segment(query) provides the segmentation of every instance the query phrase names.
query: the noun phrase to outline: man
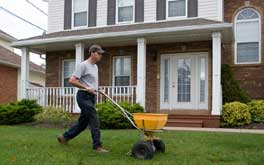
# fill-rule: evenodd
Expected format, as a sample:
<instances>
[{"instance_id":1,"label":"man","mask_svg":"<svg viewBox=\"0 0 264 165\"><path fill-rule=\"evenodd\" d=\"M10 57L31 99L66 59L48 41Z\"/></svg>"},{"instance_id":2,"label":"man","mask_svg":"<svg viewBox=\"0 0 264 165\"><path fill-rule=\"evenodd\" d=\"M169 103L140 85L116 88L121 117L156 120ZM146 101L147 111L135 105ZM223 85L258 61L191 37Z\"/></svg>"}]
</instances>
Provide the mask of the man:
<instances>
[{"instance_id":1,"label":"man","mask_svg":"<svg viewBox=\"0 0 264 165\"><path fill-rule=\"evenodd\" d=\"M98 69L96 63L101 60L104 50L98 45L92 45L89 49L88 59L80 63L79 65L70 78L69 83L76 87L80 88L77 93L77 102L81 110L81 113L77 124L72 127L61 136L57 138L60 144L67 144L68 141L76 136L82 132L89 125L91 132L93 143L93 148L98 152L109 152L101 146L100 136L99 121L95 107L95 99L96 91L98 88Z\"/></svg>"}]
</instances>

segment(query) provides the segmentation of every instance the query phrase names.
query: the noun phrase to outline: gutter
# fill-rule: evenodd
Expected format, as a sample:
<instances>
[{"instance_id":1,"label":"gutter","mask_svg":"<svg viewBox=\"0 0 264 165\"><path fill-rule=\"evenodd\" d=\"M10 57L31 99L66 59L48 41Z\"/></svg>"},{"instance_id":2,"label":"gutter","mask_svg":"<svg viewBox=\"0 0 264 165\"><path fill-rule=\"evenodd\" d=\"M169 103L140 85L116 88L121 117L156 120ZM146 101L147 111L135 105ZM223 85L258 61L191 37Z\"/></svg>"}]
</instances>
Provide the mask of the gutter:
<instances>
[{"instance_id":1,"label":"gutter","mask_svg":"<svg viewBox=\"0 0 264 165\"><path fill-rule=\"evenodd\" d=\"M117 37L121 37L128 36L126 37L133 36L142 36L155 33L159 33L178 32L188 31L199 30L204 30L208 29L213 30L221 30L227 28L231 28L233 27L231 23L219 23L215 24L206 25L190 26L174 27L164 28L153 29L137 30L129 31L117 32L101 33L97 34L81 35L68 36L62 37L58 37L42 39L34 39L21 41L17 41L12 43L11 46L19 48L20 47L24 47L36 45L52 43L61 42L79 41L86 40L97 39L106 38Z\"/></svg>"}]
</instances>

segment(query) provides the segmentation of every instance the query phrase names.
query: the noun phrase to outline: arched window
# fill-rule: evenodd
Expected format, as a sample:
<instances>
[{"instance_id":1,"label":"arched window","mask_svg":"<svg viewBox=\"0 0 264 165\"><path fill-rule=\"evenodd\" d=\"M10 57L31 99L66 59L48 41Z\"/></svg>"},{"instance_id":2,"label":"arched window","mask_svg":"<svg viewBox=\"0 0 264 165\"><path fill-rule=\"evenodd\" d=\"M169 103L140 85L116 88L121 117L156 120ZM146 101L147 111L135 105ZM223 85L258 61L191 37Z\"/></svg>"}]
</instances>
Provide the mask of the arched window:
<instances>
[{"instance_id":1,"label":"arched window","mask_svg":"<svg viewBox=\"0 0 264 165\"><path fill-rule=\"evenodd\" d=\"M261 28L260 15L254 9L248 8L240 11L237 15L235 19L235 63L238 64L260 63L261 55Z\"/></svg>"}]
</instances>

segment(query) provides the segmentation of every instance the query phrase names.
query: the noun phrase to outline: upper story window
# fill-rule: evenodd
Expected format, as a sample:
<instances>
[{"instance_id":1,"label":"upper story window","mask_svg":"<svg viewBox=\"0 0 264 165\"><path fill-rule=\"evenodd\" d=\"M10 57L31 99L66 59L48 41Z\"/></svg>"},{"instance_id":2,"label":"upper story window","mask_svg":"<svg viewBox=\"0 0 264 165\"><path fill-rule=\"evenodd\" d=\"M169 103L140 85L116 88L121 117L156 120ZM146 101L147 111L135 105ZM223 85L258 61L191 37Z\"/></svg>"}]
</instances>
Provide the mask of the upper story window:
<instances>
[{"instance_id":1,"label":"upper story window","mask_svg":"<svg viewBox=\"0 0 264 165\"><path fill-rule=\"evenodd\" d=\"M167 18L178 17L186 17L187 15L187 1L189 0L167 0L166 6L167 12L166 11L167 15Z\"/></svg>"},{"instance_id":2,"label":"upper story window","mask_svg":"<svg viewBox=\"0 0 264 165\"><path fill-rule=\"evenodd\" d=\"M260 16L254 9L248 8L239 12L235 18L235 63L238 64L243 64L260 63L261 57L260 58L261 46L261 29Z\"/></svg>"},{"instance_id":3,"label":"upper story window","mask_svg":"<svg viewBox=\"0 0 264 165\"><path fill-rule=\"evenodd\" d=\"M134 20L134 9L135 4L134 0L117 0L117 22L121 23L122 22L133 22Z\"/></svg>"},{"instance_id":4,"label":"upper story window","mask_svg":"<svg viewBox=\"0 0 264 165\"><path fill-rule=\"evenodd\" d=\"M72 26L74 27L78 27L87 26L88 24L88 0L72 0L72 12L73 10L72 15Z\"/></svg>"}]
</instances>

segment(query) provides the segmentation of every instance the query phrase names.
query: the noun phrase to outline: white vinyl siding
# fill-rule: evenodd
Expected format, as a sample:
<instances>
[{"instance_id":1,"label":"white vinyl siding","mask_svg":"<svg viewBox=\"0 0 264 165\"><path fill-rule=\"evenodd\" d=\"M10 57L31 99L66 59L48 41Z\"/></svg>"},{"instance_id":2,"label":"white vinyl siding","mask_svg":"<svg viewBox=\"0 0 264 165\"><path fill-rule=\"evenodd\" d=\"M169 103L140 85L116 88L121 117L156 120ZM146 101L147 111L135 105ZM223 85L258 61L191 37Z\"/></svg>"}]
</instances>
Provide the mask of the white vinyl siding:
<instances>
[{"instance_id":1,"label":"white vinyl siding","mask_svg":"<svg viewBox=\"0 0 264 165\"><path fill-rule=\"evenodd\" d=\"M50 33L64 30L64 0L49 0L48 5L48 29L47 33Z\"/></svg>"},{"instance_id":2,"label":"white vinyl siding","mask_svg":"<svg viewBox=\"0 0 264 165\"><path fill-rule=\"evenodd\" d=\"M64 0L49 0L48 15L49 13L48 20L48 31L47 33L55 32L64 30ZM198 17L201 18L209 19L214 20L219 20L221 12L222 8L223 7L218 5L222 5L222 0L198 0ZM97 3L97 27L106 27L107 25L107 5L108 1L106 0L98 0ZM156 0L144 0L144 22L156 22ZM133 20L134 18L135 12L134 14L133 12ZM135 9L135 5L133 8Z\"/></svg>"},{"instance_id":3,"label":"white vinyl siding","mask_svg":"<svg viewBox=\"0 0 264 165\"><path fill-rule=\"evenodd\" d=\"M220 9L219 10L218 5L222 5L223 4L218 2L222 0L198 0L198 17L201 18L209 19L214 20L218 20L219 16L218 17L219 12L218 12Z\"/></svg>"},{"instance_id":4,"label":"white vinyl siding","mask_svg":"<svg viewBox=\"0 0 264 165\"><path fill-rule=\"evenodd\" d=\"M144 3L144 22L155 22L156 20L156 0L145 0Z\"/></svg>"},{"instance_id":5,"label":"white vinyl siding","mask_svg":"<svg viewBox=\"0 0 264 165\"><path fill-rule=\"evenodd\" d=\"M107 11L108 1L106 0L97 0L97 17L96 22L97 20L97 25L98 27L102 27L107 25Z\"/></svg>"}]
</instances>

